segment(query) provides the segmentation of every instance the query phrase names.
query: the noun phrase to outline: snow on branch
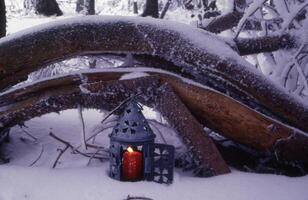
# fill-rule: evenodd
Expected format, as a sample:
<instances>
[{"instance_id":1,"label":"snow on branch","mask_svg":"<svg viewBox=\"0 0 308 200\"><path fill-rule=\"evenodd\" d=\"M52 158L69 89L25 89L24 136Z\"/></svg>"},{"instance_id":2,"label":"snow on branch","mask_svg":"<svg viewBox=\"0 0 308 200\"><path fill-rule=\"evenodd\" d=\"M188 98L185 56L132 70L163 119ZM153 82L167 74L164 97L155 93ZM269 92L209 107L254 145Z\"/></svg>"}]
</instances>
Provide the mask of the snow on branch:
<instances>
[{"instance_id":1,"label":"snow on branch","mask_svg":"<svg viewBox=\"0 0 308 200\"><path fill-rule=\"evenodd\" d=\"M245 24L248 18L249 17L253 15L257 10L261 9L262 5L268 0L256 0L254 1L253 1L245 11L244 15L243 16L239 22L237 26L235 35L234 39L236 39L239 35Z\"/></svg>"}]
</instances>

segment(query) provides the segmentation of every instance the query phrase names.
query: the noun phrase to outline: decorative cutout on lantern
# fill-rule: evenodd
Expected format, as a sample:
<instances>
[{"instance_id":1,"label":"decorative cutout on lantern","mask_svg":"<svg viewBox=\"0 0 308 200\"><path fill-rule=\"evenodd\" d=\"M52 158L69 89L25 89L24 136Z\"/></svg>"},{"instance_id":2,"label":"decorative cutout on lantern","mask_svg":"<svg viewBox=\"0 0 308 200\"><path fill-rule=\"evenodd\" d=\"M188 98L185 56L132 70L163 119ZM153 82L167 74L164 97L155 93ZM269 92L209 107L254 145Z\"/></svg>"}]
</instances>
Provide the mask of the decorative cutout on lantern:
<instances>
[{"instance_id":1,"label":"decorative cutout on lantern","mask_svg":"<svg viewBox=\"0 0 308 200\"><path fill-rule=\"evenodd\" d=\"M109 136L110 138L110 177L122 181L136 181L143 180L152 181L169 184L173 182L174 154L174 147L170 145L160 144L154 143L155 135L151 129L146 119L141 112L142 108L135 100L131 100L121 115L118 122Z\"/></svg>"}]
</instances>

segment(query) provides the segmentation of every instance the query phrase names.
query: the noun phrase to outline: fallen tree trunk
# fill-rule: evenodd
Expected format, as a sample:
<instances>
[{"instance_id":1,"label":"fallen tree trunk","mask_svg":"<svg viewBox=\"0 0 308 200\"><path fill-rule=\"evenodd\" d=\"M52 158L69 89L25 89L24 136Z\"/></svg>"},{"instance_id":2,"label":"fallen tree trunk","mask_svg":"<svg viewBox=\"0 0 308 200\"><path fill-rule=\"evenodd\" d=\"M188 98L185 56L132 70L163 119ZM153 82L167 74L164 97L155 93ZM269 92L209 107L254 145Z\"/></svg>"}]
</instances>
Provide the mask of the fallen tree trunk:
<instances>
[{"instance_id":1,"label":"fallen tree trunk","mask_svg":"<svg viewBox=\"0 0 308 200\"><path fill-rule=\"evenodd\" d=\"M228 173L230 172L230 170L221 156L212 140L206 133L200 123L192 116L190 112L185 106L179 98L173 91L169 84L165 84L158 89L159 91L156 100L154 101L156 105L155 107L168 121L172 126L179 134L186 145L193 148L190 149L193 154L195 158L199 168L195 169L195 174L202 177L207 176L211 176Z\"/></svg>"},{"instance_id":2,"label":"fallen tree trunk","mask_svg":"<svg viewBox=\"0 0 308 200\"><path fill-rule=\"evenodd\" d=\"M40 115L51 112L57 112L64 109L75 108L80 104L88 108L95 108L99 109L103 108L109 110L118 105L120 101L126 98L131 94L135 94L139 91L144 91L149 100L157 96L156 92L161 84L168 83L194 116L206 126L235 141L262 151L269 151L276 152L280 160L293 163L302 162L302 165L307 165L308 161L306 145L308 144L307 137L304 133L265 116L222 94L187 79L183 79L176 75L160 70L148 69L144 68L140 69L136 68L130 69L126 68L124 69L115 69L95 73L87 72L76 75L70 75L32 84L19 89L17 88L1 95L0 100L1 109L0 114L0 121L2 124L0 131L8 128ZM110 90L105 89L104 82L97 84L94 82L101 81L118 80L123 74L138 70L159 77L159 81L152 80L152 87L142 83L135 85L127 93L123 93L120 86L116 91L113 86ZM293 154L287 154L287 149L292 147ZM113 95L125 95L120 98L116 99ZM93 95L94 91L99 91L101 92ZM86 79L88 83L82 85Z\"/></svg>"},{"instance_id":3,"label":"fallen tree trunk","mask_svg":"<svg viewBox=\"0 0 308 200\"><path fill-rule=\"evenodd\" d=\"M9 113L3 114L10 117L14 121L12 125L18 123L22 123L23 120L46 113L71 108L75 108L79 105L89 108L94 108L111 110L117 106L123 101L132 95L141 94L143 95L142 102L150 106L157 103L152 100L163 97L164 103L171 102L176 98L176 96L170 89L168 94L172 94L172 99L157 93L157 89L160 85L158 77L151 77L140 78L131 80L124 80L104 81L89 83L85 83L81 85L82 89L73 86L75 82L72 80L73 85L69 86L65 85L67 78L56 82L62 84L56 89L48 86L48 91L45 90L40 92L42 96L38 97L33 96L25 101L25 99L18 103L20 106L15 105ZM181 108L182 119L187 119L186 121L177 121L172 118L170 118L169 123L174 127L178 127L179 124L187 123L188 119L195 125L198 131L193 134L188 134L188 130L176 129L186 145L190 148L191 147L194 157L199 162L200 166L198 173L199 176L210 176L222 174L231 172L228 167L220 155L210 137L207 137L200 124L193 117L181 102L177 99L178 110ZM165 107L161 107L162 115L168 118L170 117L169 110ZM7 119L7 117L0 116L1 119ZM157 104L159 105L168 105L166 104Z\"/></svg>"},{"instance_id":4,"label":"fallen tree trunk","mask_svg":"<svg viewBox=\"0 0 308 200\"><path fill-rule=\"evenodd\" d=\"M176 65L178 69L171 69L166 66L166 70L175 71L182 75L186 75L198 82L229 94L234 98L254 108L261 108L265 113L303 130L308 131L306 123L308 119L308 106L304 103L293 97L262 75L259 71L254 70L252 66L241 58L232 48L218 38L201 30L181 24L152 19L128 18L113 18L105 17L85 17L55 22L35 29L26 31L22 34L8 36L0 41L0 89L5 89L25 79L29 73L34 71L46 64L75 55L94 54L107 52L116 53L131 52L159 57ZM228 53L221 53L221 49Z\"/></svg>"}]
</instances>

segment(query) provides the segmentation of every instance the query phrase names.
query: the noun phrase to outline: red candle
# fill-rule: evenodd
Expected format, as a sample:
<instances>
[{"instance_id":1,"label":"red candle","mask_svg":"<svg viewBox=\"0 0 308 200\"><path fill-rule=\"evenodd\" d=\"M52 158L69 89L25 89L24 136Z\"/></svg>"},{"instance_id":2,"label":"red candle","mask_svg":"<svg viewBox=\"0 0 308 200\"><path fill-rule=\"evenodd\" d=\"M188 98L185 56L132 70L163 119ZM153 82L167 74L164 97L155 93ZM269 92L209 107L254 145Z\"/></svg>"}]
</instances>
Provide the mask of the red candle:
<instances>
[{"instance_id":1,"label":"red candle","mask_svg":"<svg viewBox=\"0 0 308 200\"><path fill-rule=\"evenodd\" d=\"M126 151L124 151L122 158L122 176L123 180L130 181L136 181L141 179L142 175L142 153L139 151L135 150L131 147L128 147Z\"/></svg>"}]
</instances>

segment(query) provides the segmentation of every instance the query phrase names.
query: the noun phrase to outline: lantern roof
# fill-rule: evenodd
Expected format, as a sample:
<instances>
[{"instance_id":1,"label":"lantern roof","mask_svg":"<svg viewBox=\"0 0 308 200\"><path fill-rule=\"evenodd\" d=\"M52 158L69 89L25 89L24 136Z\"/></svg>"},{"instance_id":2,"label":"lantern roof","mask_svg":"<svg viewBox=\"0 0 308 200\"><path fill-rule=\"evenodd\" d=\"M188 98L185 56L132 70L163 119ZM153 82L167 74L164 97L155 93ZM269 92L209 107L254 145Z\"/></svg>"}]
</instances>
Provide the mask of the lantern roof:
<instances>
[{"instance_id":1,"label":"lantern roof","mask_svg":"<svg viewBox=\"0 0 308 200\"><path fill-rule=\"evenodd\" d=\"M142 108L134 99L129 102L128 103L122 114L121 114L118 122L114 128L111 134L109 135L111 139L121 142L133 143L144 142L148 142L152 141L156 137L149 125L146 119L142 113Z\"/></svg>"}]
</instances>

